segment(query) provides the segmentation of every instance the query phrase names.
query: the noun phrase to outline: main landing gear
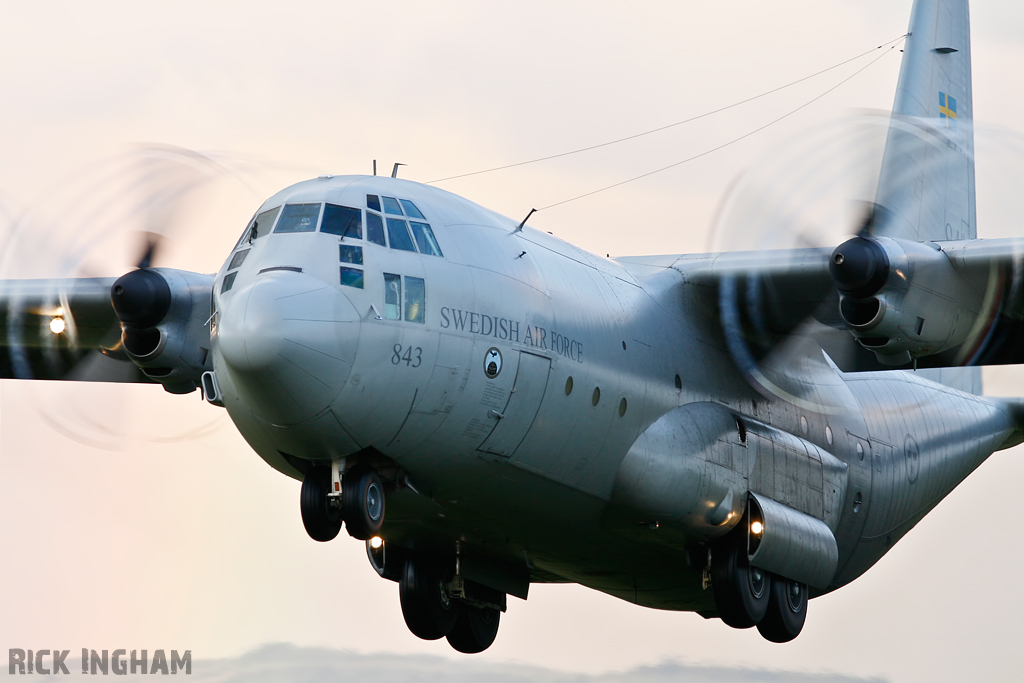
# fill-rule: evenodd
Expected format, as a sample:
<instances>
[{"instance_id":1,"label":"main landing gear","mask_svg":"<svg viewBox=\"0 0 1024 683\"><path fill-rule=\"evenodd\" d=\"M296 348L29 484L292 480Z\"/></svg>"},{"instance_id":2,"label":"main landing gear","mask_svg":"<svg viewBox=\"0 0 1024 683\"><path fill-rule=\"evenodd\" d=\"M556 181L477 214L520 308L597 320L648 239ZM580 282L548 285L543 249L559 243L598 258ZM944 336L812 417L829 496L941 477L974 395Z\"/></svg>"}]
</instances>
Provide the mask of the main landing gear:
<instances>
[{"instance_id":1,"label":"main landing gear","mask_svg":"<svg viewBox=\"0 0 1024 683\"><path fill-rule=\"evenodd\" d=\"M472 654L484 651L494 642L498 631L501 613L505 610L507 597L503 592L489 588L464 578L458 573L459 563L458 558L409 551L376 539L367 543L367 553L371 564L380 576L398 583L402 610L407 626L414 635L424 640L438 640L445 637L454 649L463 653Z\"/></svg>"},{"instance_id":2,"label":"main landing gear","mask_svg":"<svg viewBox=\"0 0 1024 683\"><path fill-rule=\"evenodd\" d=\"M750 565L747 559L746 525L743 524L711 548L710 576L712 590L717 610L722 621L733 628L744 629L756 626L761 635L769 641L779 643L789 642L799 635L806 620L808 589L805 584L786 579Z\"/></svg>"},{"instance_id":3,"label":"main landing gear","mask_svg":"<svg viewBox=\"0 0 1024 683\"><path fill-rule=\"evenodd\" d=\"M346 471L337 487L332 467L317 466L310 469L304 478L300 496L300 506L303 523L307 532L312 539L322 543L336 538L344 522L350 535L359 540L367 540L378 534L383 523L385 500L383 486L378 473L370 467L358 465Z\"/></svg>"},{"instance_id":4,"label":"main landing gear","mask_svg":"<svg viewBox=\"0 0 1024 683\"><path fill-rule=\"evenodd\" d=\"M401 606L406 623L411 632L421 639L434 640L445 638L455 650L468 654L480 653L490 647L497 635L501 612L505 606L505 594L478 585L446 572L443 564L427 556L413 555L406 559L404 570L399 581Z\"/></svg>"}]
</instances>

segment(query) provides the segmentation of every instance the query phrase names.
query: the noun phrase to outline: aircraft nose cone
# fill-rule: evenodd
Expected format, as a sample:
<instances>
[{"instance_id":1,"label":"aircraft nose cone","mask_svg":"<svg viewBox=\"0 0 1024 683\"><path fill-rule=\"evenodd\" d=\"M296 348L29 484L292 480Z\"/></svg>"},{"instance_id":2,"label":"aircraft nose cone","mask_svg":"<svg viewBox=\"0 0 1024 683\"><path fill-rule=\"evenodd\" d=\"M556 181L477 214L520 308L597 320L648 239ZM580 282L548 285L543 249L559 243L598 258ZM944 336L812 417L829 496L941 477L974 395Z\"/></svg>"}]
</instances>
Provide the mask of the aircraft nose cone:
<instances>
[{"instance_id":1,"label":"aircraft nose cone","mask_svg":"<svg viewBox=\"0 0 1024 683\"><path fill-rule=\"evenodd\" d=\"M358 314L348 299L336 289L307 274L288 272L273 272L259 276L255 282L236 293L218 314L218 348L241 398L262 419L276 425L293 425L315 417L326 409L341 390L354 362L359 333Z\"/></svg>"}]
</instances>

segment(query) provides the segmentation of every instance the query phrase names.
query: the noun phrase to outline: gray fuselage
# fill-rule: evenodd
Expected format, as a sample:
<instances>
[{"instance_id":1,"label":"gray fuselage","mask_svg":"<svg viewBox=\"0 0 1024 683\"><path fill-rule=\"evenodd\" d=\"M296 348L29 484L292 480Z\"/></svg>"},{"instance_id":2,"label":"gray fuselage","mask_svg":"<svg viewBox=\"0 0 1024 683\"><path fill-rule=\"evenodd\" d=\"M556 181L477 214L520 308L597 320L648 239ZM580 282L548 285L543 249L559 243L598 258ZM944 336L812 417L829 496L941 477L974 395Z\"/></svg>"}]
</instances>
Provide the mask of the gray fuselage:
<instances>
[{"instance_id":1,"label":"gray fuselage","mask_svg":"<svg viewBox=\"0 0 1024 683\"><path fill-rule=\"evenodd\" d=\"M574 581L646 606L679 610L712 611L711 592L702 589L703 559L691 549L732 529L751 489L825 521L836 535L840 563L828 591L856 579L1010 435L1013 421L1003 406L900 371L843 375L814 348L778 372L799 381L813 401L795 402L755 392L736 369L721 338L720 326L673 256L619 261L602 258L436 188L391 178L348 176L301 182L268 199L260 213L288 204L328 204L361 211L360 236L304 231L245 234L215 280L213 363L226 408L246 440L272 467L300 479L303 463L372 455L390 475L384 535L389 544L436 552L473 552L508 564L525 563L532 581ZM388 213L368 206L367 196L404 199L415 205L391 221L429 224L441 256L411 237L418 250L397 249L394 234L384 246L368 239L372 212L387 224ZM657 442L647 430L667 419Z\"/></svg>"}]
</instances>

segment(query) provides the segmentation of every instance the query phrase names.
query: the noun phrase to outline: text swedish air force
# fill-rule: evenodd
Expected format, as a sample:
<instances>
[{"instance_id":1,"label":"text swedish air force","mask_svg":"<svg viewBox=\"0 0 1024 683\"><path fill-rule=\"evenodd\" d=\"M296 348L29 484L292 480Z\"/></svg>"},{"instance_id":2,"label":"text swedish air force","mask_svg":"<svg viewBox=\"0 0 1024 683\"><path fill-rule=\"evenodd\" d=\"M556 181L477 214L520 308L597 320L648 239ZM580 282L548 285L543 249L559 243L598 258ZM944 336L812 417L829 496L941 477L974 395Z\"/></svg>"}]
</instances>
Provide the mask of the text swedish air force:
<instances>
[{"instance_id":1,"label":"text swedish air force","mask_svg":"<svg viewBox=\"0 0 1024 683\"><path fill-rule=\"evenodd\" d=\"M442 329L453 329L512 342L525 344L550 351L575 361L582 363L583 350L582 343L559 333L536 325L522 324L516 320L443 306L440 310L440 325Z\"/></svg>"}]
</instances>

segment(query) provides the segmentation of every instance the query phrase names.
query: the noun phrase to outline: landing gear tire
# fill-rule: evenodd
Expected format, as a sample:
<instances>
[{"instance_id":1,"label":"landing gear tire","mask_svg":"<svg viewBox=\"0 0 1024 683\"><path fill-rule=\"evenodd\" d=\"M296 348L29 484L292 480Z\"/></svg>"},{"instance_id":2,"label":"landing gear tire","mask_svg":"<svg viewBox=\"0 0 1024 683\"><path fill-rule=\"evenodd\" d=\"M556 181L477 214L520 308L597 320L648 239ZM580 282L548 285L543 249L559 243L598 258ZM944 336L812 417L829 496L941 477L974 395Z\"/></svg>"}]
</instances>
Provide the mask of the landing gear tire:
<instances>
[{"instance_id":1,"label":"landing gear tire","mask_svg":"<svg viewBox=\"0 0 1024 683\"><path fill-rule=\"evenodd\" d=\"M400 583L400 596L403 615L409 629L416 636L425 640L437 640L451 633L459 617L460 605L448 596L446 575L436 564L419 558L415 559L410 558L406 563Z\"/></svg>"},{"instance_id":2,"label":"landing gear tire","mask_svg":"<svg viewBox=\"0 0 1024 683\"><path fill-rule=\"evenodd\" d=\"M312 467L304 477L300 495L300 507L303 524L309 536L314 540L320 542L326 542L333 539L338 535L343 522L342 511L330 504L328 497L331 481L331 470L323 467Z\"/></svg>"},{"instance_id":3,"label":"landing gear tire","mask_svg":"<svg viewBox=\"0 0 1024 683\"><path fill-rule=\"evenodd\" d=\"M500 616L500 610L492 608L479 608L462 605L457 619L454 626L447 636L448 642L456 651L467 654L475 654L486 650L495 640L499 626Z\"/></svg>"},{"instance_id":4,"label":"landing gear tire","mask_svg":"<svg viewBox=\"0 0 1024 683\"><path fill-rule=\"evenodd\" d=\"M382 482L375 470L358 466L345 473L342 485L342 508L347 530L350 535L359 540L367 540L379 534L384 520L385 497Z\"/></svg>"},{"instance_id":5,"label":"landing gear tire","mask_svg":"<svg viewBox=\"0 0 1024 683\"><path fill-rule=\"evenodd\" d=\"M746 559L744 548L735 536L724 540L712 548L711 563L711 578L712 590L716 608L722 621L731 627L739 629L751 628L761 622L768 609L772 583L770 573L750 566Z\"/></svg>"},{"instance_id":6,"label":"landing gear tire","mask_svg":"<svg viewBox=\"0 0 1024 683\"><path fill-rule=\"evenodd\" d=\"M773 576L770 592L769 607L764 617L757 625L757 629L764 638L774 643L784 643L793 640L800 634L806 619L808 600L808 585Z\"/></svg>"}]
</instances>

